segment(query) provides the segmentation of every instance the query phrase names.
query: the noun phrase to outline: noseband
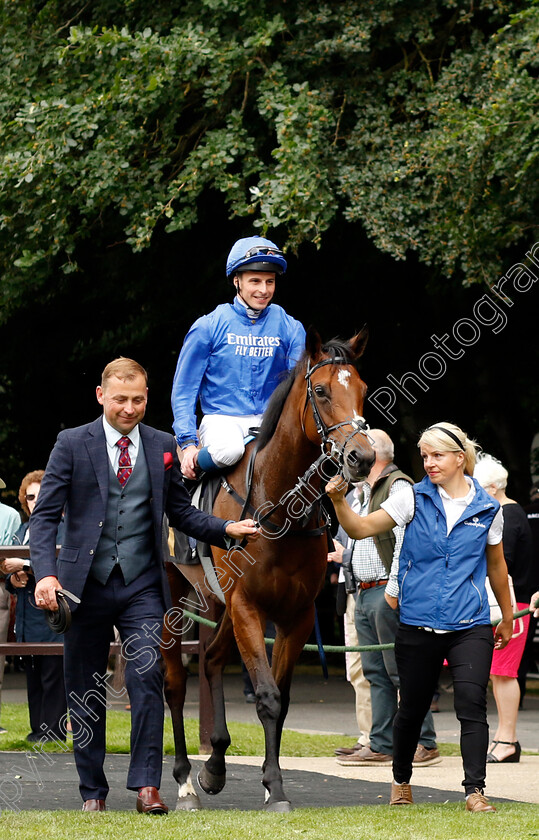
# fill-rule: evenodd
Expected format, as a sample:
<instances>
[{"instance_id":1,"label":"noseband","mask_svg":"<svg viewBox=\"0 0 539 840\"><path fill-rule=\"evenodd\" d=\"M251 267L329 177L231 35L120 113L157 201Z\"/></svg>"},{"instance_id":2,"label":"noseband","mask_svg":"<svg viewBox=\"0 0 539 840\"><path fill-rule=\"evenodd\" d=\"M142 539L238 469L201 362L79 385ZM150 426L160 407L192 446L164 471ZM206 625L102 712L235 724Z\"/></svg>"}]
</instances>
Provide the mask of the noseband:
<instances>
[{"instance_id":1,"label":"noseband","mask_svg":"<svg viewBox=\"0 0 539 840\"><path fill-rule=\"evenodd\" d=\"M304 378L307 384L307 390L302 422L302 428L305 433L305 426L304 421L307 408L310 403L317 431L321 439L321 449L323 455L328 455L336 460L340 468L344 465L344 452L346 445L356 434L360 433L370 440L368 435L369 427L363 417L351 418L328 427L322 417L318 407L311 380L312 374L320 368L326 365L346 365L350 363L341 357L325 359L311 366L310 359L307 363L307 371ZM330 438L331 433L345 426L352 427L352 432L345 435L340 447L336 440Z\"/></svg>"}]
</instances>

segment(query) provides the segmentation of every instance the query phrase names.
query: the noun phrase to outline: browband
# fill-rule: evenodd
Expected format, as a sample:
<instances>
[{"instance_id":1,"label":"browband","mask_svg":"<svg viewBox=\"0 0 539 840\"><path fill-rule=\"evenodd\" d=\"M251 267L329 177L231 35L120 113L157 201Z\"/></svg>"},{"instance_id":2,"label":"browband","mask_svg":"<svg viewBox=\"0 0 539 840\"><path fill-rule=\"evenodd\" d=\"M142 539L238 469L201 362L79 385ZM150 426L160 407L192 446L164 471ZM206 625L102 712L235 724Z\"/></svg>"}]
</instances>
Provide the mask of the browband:
<instances>
[{"instance_id":1,"label":"browband","mask_svg":"<svg viewBox=\"0 0 539 840\"><path fill-rule=\"evenodd\" d=\"M465 453L465 447L454 433L444 427L438 426L432 426L427 429L427 431L435 430L439 430L443 432L451 438L459 447Z\"/></svg>"}]
</instances>

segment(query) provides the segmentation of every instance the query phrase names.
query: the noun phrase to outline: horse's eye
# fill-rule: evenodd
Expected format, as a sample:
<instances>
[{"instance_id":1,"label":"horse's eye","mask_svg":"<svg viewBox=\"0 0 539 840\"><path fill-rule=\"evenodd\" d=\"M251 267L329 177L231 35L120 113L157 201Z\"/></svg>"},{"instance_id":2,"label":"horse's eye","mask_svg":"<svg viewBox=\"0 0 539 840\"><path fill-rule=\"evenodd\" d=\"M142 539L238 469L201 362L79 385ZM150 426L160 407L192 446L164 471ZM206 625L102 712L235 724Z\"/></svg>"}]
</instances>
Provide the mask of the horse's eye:
<instances>
[{"instance_id":1,"label":"horse's eye","mask_svg":"<svg viewBox=\"0 0 539 840\"><path fill-rule=\"evenodd\" d=\"M314 389L316 395L322 397L327 398L327 393L325 388L321 385L316 385Z\"/></svg>"}]
</instances>

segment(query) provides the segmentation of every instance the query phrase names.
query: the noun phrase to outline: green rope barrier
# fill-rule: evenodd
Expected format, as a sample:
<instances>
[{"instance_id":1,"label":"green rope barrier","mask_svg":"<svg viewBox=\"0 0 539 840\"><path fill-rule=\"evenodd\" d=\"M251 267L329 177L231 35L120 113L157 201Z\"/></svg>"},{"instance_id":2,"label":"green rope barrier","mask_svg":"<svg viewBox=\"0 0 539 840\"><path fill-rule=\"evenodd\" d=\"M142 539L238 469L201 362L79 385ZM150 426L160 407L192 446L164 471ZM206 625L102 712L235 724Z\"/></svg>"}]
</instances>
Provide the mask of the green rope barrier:
<instances>
[{"instance_id":1,"label":"green rope barrier","mask_svg":"<svg viewBox=\"0 0 539 840\"><path fill-rule=\"evenodd\" d=\"M395 644L391 643L390 644L378 645L350 646L331 645L323 646L323 650L330 653L363 652L377 651L393 649ZM216 622L206 619L199 615L184 609L184 615L193 620L210 627L215 628ZM302 650L316 652L319 650L318 645L314 644L306 644ZM513 618L518 618L529 614L529 609L525 609L514 613ZM273 645L276 639L268 638L264 638L265 644ZM491 626L496 626L499 622L493 621Z\"/></svg>"}]
</instances>

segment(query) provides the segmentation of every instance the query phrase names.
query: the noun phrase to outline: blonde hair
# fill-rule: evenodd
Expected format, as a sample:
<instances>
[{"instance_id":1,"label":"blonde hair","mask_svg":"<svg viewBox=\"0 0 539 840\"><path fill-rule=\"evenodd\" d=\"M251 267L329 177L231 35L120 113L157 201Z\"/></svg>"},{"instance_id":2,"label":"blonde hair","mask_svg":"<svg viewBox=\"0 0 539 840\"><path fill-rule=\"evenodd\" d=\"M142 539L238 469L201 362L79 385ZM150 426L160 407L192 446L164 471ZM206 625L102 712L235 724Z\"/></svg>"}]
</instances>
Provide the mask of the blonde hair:
<instances>
[{"instance_id":1,"label":"blonde hair","mask_svg":"<svg viewBox=\"0 0 539 840\"><path fill-rule=\"evenodd\" d=\"M123 357L119 357L108 364L103 371L101 381L101 387L104 389L108 381L114 376L123 381L131 381L141 374L143 376L147 386L148 378L146 370L137 362L129 358Z\"/></svg>"},{"instance_id":2,"label":"blonde hair","mask_svg":"<svg viewBox=\"0 0 539 840\"><path fill-rule=\"evenodd\" d=\"M503 490L507 487L508 472L503 466L500 461L489 454L481 452L478 456L476 465L473 474L483 488L493 485L499 490Z\"/></svg>"},{"instance_id":3,"label":"blonde hair","mask_svg":"<svg viewBox=\"0 0 539 840\"><path fill-rule=\"evenodd\" d=\"M457 426L446 421L442 421L433 425L424 431L421 435L418 442L418 448L422 443L442 451L463 452L465 457L463 467L465 474L472 476L474 471L477 450L480 448L476 442L468 438L465 432Z\"/></svg>"}]
</instances>

